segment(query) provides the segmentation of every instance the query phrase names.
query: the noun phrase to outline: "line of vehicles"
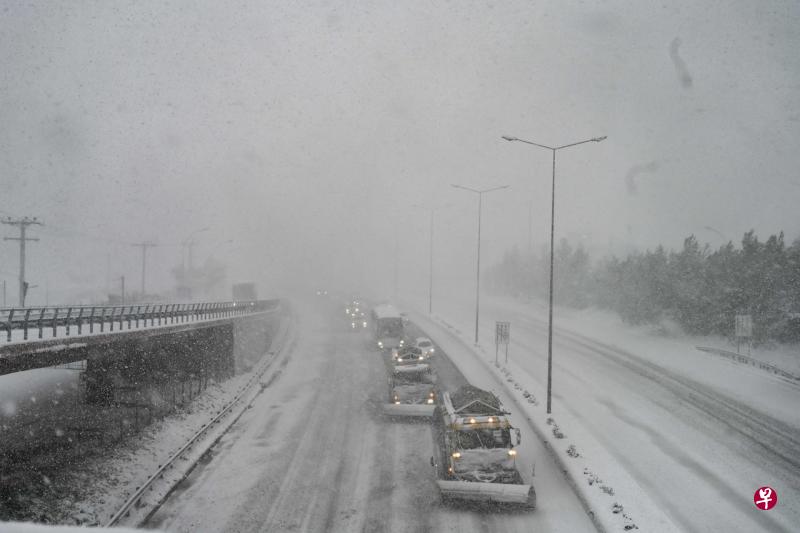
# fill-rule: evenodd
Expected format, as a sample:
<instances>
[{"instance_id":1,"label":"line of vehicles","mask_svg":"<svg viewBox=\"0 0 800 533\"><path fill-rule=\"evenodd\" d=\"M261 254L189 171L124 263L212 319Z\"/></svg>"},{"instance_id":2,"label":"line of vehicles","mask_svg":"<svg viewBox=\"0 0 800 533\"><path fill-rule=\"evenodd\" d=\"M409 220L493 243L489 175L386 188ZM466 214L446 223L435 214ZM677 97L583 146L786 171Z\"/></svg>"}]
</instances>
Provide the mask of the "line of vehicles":
<instances>
[{"instance_id":1,"label":"line of vehicles","mask_svg":"<svg viewBox=\"0 0 800 533\"><path fill-rule=\"evenodd\" d=\"M434 443L431 463L444 502L468 501L519 506L535 508L536 496L533 486L524 482L516 464L517 447L521 441L520 431L512 426L505 409L496 395L468 384L454 391L441 391L434 363L437 348L430 339L423 337L412 339L406 337L407 317L390 304L381 304L372 308L368 320L361 321L370 325L375 344L386 362L388 374L388 400L383 406L383 413L390 417L430 418ZM352 301L347 304L348 317L359 303L357 313L363 312L363 302Z\"/></svg>"}]
</instances>

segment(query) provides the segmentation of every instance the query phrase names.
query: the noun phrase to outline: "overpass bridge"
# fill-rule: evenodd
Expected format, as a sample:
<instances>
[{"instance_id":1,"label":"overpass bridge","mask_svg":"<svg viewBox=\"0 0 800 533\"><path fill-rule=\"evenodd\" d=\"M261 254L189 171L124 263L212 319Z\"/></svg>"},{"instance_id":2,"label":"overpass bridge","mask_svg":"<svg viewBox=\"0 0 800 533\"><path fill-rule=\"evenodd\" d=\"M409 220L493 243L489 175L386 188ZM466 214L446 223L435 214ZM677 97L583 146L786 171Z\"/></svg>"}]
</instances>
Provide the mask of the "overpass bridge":
<instances>
[{"instance_id":1,"label":"overpass bridge","mask_svg":"<svg viewBox=\"0 0 800 533\"><path fill-rule=\"evenodd\" d=\"M283 310L280 300L142 304L122 306L79 306L0 309L0 375L86 360L85 382L87 403L107 403L113 401L115 388L179 379L186 376L202 379L221 379L234 374L238 366L247 367L268 348L277 325L277 318Z\"/></svg>"}]
</instances>

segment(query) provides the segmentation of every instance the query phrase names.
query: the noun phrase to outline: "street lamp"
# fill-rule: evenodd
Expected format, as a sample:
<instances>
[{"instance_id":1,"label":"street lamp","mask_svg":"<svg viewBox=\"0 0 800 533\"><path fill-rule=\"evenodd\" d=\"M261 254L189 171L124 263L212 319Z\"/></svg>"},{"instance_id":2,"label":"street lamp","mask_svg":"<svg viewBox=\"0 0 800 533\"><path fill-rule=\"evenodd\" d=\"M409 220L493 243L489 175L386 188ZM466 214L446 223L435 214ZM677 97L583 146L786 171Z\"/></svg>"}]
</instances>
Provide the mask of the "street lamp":
<instances>
[{"instance_id":1,"label":"street lamp","mask_svg":"<svg viewBox=\"0 0 800 533\"><path fill-rule=\"evenodd\" d=\"M429 315L432 315L432 298L433 276L433 262L434 240L434 215L437 208L435 207L426 207L416 204L412 204L412 207L423 209L428 209L430 213L430 225L429 236L430 240L429 253ZM438 207L440 208L450 206L446 204Z\"/></svg>"},{"instance_id":2,"label":"street lamp","mask_svg":"<svg viewBox=\"0 0 800 533\"><path fill-rule=\"evenodd\" d=\"M608 136L597 137L577 142L555 147L553 147L509 136L502 136L503 140L521 142L552 151L552 174L551 197L551 222L549 292L548 346L548 364L547 387L547 414L551 413L552 369L552 350L553 328L553 308L554 294L553 290L554 250L554 224L555 190L556 152L559 150L591 142L600 142L606 139Z\"/></svg>"},{"instance_id":3,"label":"street lamp","mask_svg":"<svg viewBox=\"0 0 800 533\"><path fill-rule=\"evenodd\" d=\"M210 230L210 227L203 227L192 232L181 242L182 248L182 272L184 289L189 298L193 297L194 282L193 255L193 248L196 243L194 240L194 236L200 233L205 232ZM187 254L188 256L188 271L186 265Z\"/></svg>"},{"instance_id":4,"label":"street lamp","mask_svg":"<svg viewBox=\"0 0 800 533\"><path fill-rule=\"evenodd\" d=\"M478 194L479 199L478 220L477 247L477 265L476 288L476 305L475 328L475 343L477 346L479 337L478 333L479 317L479 297L480 275L480 245L482 201L482 197L484 193L492 192L498 190L508 188L508 185L499 186L487 189L478 190L463 186L462 185L452 184L452 187L461 189Z\"/></svg>"},{"instance_id":5,"label":"street lamp","mask_svg":"<svg viewBox=\"0 0 800 533\"><path fill-rule=\"evenodd\" d=\"M190 271L193 267L192 262L193 257L192 250L193 246L196 244L193 238L197 234L202 232L209 231L211 227L204 227L194 231L187 237L181 243L184 249L188 248L188 267ZM185 264L185 257L183 257L184 260L182 261L184 264L183 269L186 270Z\"/></svg>"}]
</instances>

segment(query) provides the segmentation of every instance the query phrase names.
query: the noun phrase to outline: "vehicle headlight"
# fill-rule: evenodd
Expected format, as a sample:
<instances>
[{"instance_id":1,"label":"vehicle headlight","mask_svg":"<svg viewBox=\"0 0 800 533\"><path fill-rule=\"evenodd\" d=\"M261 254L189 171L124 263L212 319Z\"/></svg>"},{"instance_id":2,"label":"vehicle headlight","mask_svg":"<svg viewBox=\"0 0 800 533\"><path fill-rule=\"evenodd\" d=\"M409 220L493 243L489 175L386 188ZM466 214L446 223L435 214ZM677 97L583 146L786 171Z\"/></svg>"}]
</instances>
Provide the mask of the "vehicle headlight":
<instances>
[{"instance_id":1,"label":"vehicle headlight","mask_svg":"<svg viewBox=\"0 0 800 533\"><path fill-rule=\"evenodd\" d=\"M362 324L363 327L366 327L367 326L367 322L365 320Z\"/></svg>"},{"instance_id":2,"label":"vehicle headlight","mask_svg":"<svg viewBox=\"0 0 800 533\"><path fill-rule=\"evenodd\" d=\"M429 397L433 398L434 396L434 392L430 392L429 395Z\"/></svg>"},{"instance_id":3,"label":"vehicle headlight","mask_svg":"<svg viewBox=\"0 0 800 533\"><path fill-rule=\"evenodd\" d=\"M428 404L432 404L434 403L434 399L433 398L429 398L428 400L427 398L427 402Z\"/></svg>"},{"instance_id":4,"label":"vehicle headlight","mask_svg":"<svg viewBox=\"0 0 800 533\"><path fill-rule=\"evenodd\" d=\"M378 343L378 346L381 348L383 348L383 344L380 340Z\"/></svg>"},{"instance_id":5,"label":"vehicle headlight","mask_svg":"<svg viewBox=\"0 0 800 533\"><path fill-rule=\"evenodd\" d=\"M400 346L403 346L404 344L404 340L400 340Z\"/></svg>"},{"instance_id":6,"label":"vehicle headlight","mask_svg":"<svg viewBox=\"0 0 800 533\"><path fill-rule=\"evenodd\" d=\"M518 454L517 453L515 449L511 449L508 451L508 455L512 457L514 457Z\"/></svg>"},{"instance_id":7,"label":"vehicle headlight","mask_svg":"<svg viewBox=\"0 0 800 533\"><path fill-rule=\"evenodd\" d=\"M453 453L452 454L452 458L457 459L461 457L461 453L459 452L455 452Z\"/></svg>"},{"instance_id":8,"label":"vehicle headlight","mask_svg":"<svg viewBox=\"0 0 800 533\"><path fill-rule=\"evenodd\" d=\"M394 403L397 405L401 404L400 403L400 401L395 401Z\"/></svg>"}]
</instances>

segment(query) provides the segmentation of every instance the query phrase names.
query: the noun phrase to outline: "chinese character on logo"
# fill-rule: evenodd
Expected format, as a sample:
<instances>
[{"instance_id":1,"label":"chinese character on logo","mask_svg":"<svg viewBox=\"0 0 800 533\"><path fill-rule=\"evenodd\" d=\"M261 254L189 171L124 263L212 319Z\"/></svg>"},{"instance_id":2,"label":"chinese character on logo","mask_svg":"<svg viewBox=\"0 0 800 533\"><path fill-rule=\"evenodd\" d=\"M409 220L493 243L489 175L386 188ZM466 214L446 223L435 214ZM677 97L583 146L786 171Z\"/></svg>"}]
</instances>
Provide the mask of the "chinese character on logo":
<instances>
[{"instance_id":1,"label":"chinese character on logo","mask_svg":"<svg viewBox=\"0 0 800 533\"><path fill-rule=\"evenodd\" d=\"M771 487L765 486L758 489L754 494L754 502L757 508L761 510L771 510L777 503L777 494Z\"/></svg>"}]
</instances>

